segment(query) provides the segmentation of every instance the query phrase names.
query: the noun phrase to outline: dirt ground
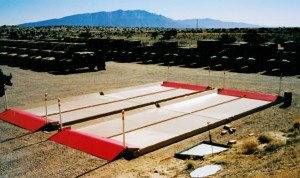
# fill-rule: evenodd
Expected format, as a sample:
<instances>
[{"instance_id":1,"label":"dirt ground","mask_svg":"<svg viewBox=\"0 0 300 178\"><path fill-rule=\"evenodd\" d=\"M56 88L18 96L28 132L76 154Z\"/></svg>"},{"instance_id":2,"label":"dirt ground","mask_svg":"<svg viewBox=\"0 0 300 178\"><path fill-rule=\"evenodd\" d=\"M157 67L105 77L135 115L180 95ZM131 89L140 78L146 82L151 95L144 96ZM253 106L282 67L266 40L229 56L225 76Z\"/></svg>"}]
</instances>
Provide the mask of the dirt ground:
<instances>
[{"instance_id":1,"label":"dirt ground","mask_svg":"<svg viewBox=\"0 0 300 178\"><path fill-rule=\"evenodd\" d=\"M300 177L299 155L300 151L299 143L284 146L273 152L248 155L241 153L239 146L235 146L228 151L219 154L206 157L202 160L182 160L174 158L174 153L190 147L197 143L208 139L208 133L206 132L163 148L129 161L124 159L120 159L113 162L107 162L98 158L46 140L56 132L39 132L31 134L24 130L4 122L0 121L0 177L133 177L189 177L188 166L197 167L211 163L221 164L224 168L214 177L239 177L243 176L256 177L276 176L281 177ZM98 91L108 91L119 88L132 86L167 80L189 83L209 85L216 88L221 87L233 88L266 92L271 93L279 93L279 77L256 74L246 74L230 72L214 71L209 72L202 68L188 68L173 66L168 70L166 66L152 65L144 65L132 63L122 63L108 62L106 71L80 73L65 75L57 75L46 73L41 73L4 66L0 66L5 73L13 73L13 87L9 87L7 91L7 99L9 107L28 108L43 104L43 96L46 91L50 99L65 98ZM283 77L281 90L293 92L293 105L286 109L281 109L278 105L232 122L231 126L238 130L233 134L220 135L222 127L211 130L214 142L225 143L232 139L237 140L237 145L247 138L251 132L256 136L268 131L277 132L287 132L293 125L300 109L300 80L299 76ZM2 111L4 106L2 97L0 107Z\"/></svg>"}]
</instances>

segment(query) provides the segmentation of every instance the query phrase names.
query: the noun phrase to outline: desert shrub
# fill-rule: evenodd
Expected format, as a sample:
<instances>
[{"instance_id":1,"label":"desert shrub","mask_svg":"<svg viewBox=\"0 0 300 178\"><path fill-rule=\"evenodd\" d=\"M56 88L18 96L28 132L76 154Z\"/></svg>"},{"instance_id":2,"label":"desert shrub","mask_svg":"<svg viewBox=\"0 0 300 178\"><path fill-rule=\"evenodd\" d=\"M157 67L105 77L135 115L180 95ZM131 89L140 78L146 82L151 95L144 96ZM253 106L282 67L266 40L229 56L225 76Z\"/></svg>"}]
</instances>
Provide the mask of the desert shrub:
<instances>
[{"instance_id":1,"label":"desert shrub","mask_svg":"<svg viewBox=\"0 0 300 178\"><path fill-rule=\"evenodd\" d=\"M151 33L151 38L156 39L159 34L159 32L157 31L155 31Z\"/></svg>"},{"instance_id":2,"label":"desert shrub","mask_svg":"<svg viewBox=\"0 0 300 178\"><path fill-rule=\"evenodd\" d=\"M284 145L283 141L279 140L275 140L277 141L273 141L266 146L265 149L266 152L272 152L276 151L276 150Z\"/></svg>"},{"instance_id":3,"label":"desert shrub","mask_svg":"<svg viewBox=\"0 0 300 178\"><path fill-rule=\"evenodd\" d=\"M270 143L272 141L272 137L271 139L270 135L267 134L263 134L259 136L258 139L260 143Z\"/></svg>"},{"instance_id":4,"label":"desert shrub","mask_svg":"<svg viewBox=\"0 0 300 178\"><path fill-rule=\"evenodd\" d=\"M242 39L246 42L247 42L252 45L256 45L261 43L266 42L265 38L255 30L249 30L249 31L245 33L242 37Z\"/></svg>"},{"instance_id":5,"label":"desert shrub","mask_svg":"<svg viewBox=\"0 0 300 178\"><path fill-rule=\"evenodd\" d=\"M275 144L270 144L266 146L265 151L268 152L272 152L277 150L278 146Z\"/></svg>"},{"instance_id":6,"label":"desert shrub","mask_svg":"<svg viewBox=\"0 0 300 178\"><path fill-rule=\"evenodd\" d=\"M300 143L300 122L298 121L296 121L293 126L293 127L289 129L289 131L287 143L289 145L295 143Z\"/></svg>"},{"instance_id":7,"label":"desert shrub","mask_svg":"<svg viewBox=\"0 0 300 178\"><path fill-rule=\"evenodd\" d=\"M228 33L224 33L226 34L222 34L219 38L219 41L222 43L226 44L233 43L237 40L235 36L229 35Z\"/></svg>"},{"instance_id":8,"label":"desert shrub","mask_svg":"<svg viewBox=\"0 0 300 178\"><path fill-rule=\"evenodd\" d=\"M177 30L176 29L173 29L165 31L165 33L163 35L162 40L170 40L171 38L176 36L177 34Z\"/></svg>"},{"instance_id":9,"label":"desert shrub","mask_svg":"<svg viewBox=\"0 0 300 178\"><path fill-rule=\"evenodd\" d=\"M300 129L300 122L295 122L293 126L293 129L297 130L295 129Z\"/></svg>"},{"instance_id":10,"label":"desert shrub","mask_svg":"<svg viewBox=\"0 0 300 178\"><path fill-rule=\"evenodd\" d=\"M295 137L299 135L300 129L300 123L296 122L297 123L294 123L293 127L290 128L289 131L290 132L288 136L291 137Z\"/></svg>"},{"instance_id":11,"label":"desert shrub","mask_svg":"<svg viewBox=\"0 0 300 178\"><path fill-rule=\"evenodd\" d=\"M188 162L187 165L186 170L190 170L194 169L194 165L190 162Z\"/></svg>"},{"instance_id":12,"label":"desert shrub","mask_svg":"<svg viewBox=\"0 0 300 178\"><path fill-rule=\"evenodd\" d=\"M227 165L228 164L225 160L219 159L218 160L214 160L213 162L214 164L223 165Z\"/></svg>"},{"instance_id":13,"label":"desert shrub","mask_svg":"<svg viewBox=\"0 0 300 178\"><path fill-rule=\"evenodd\" d=\"M92 35L90 31L88 30L84 32L82 32L77 36L84 38L90 38Z\"/></svg>"},{"instance_id":14,"label":"desert shrub","mask_svg":"<svg viewBox=\"0 0 300 178\"><path fill-rule=\"evenodd\" d=\"M257 146L259 145L258 141L254 138L250 138L252 139L245 140L242 144L243 152L245 154L252 154L257 150Z\"/></svg>"}]
</instances>

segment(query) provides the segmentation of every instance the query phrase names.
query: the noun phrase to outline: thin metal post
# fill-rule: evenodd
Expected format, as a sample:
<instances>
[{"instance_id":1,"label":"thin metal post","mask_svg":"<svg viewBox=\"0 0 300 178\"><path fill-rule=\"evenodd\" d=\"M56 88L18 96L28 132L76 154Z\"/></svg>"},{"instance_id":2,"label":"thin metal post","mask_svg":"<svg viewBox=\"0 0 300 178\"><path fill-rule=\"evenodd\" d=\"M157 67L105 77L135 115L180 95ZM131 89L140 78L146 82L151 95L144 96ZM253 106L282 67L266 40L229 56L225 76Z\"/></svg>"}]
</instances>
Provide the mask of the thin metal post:
<instances>
[{"instance_id":1,"label":"thin metal post","mask_svg":"<svg viewBox=\"0 0 300 178\"><path fill-rule=\"evenodd\" d=\"M168 59L167 73L167 81L169 81L170 70L170 66L169 61Z\"/></svg>"},{"instance_id":2,"label":"thin metal post","mask_svg":"<svg viewBox=\"0 0 300 178\"><path fill-rule=\"evenodd\" d=\"M209 129L210 122L207 122L207 124L209 131L208 129L210 143L211 145L212 154L213 154L213 150L212 141L212 137L210 131L210 127Z\"/></svg>"},{"instance_id":3,"label":"thin metal post","mask_svg":"<svg viewBox=\"0 0 300 178\"><path fill-rule=\"evenodd\" d=\"M208 76L208 86L210 86L210 78L211 70L209 65L208 67L209 71Z\"/></svg>"},{"instance_id":4,"label":"thin metal post","mask_svg":"<svg viewBox=\"0 0 300 178\"><path fill-rule=\"evenodd\" d=\"M96 79L94 78L96 78L94 74L93 77L93 85L96 86Z\"/></svg>"},{"instance_id":5,"label":"thin metal post","mask_svg":"<svg viewBox=\"0 0 300 178\"><path fill-rule=\"evenodd\" d=\"M278 94L280 95L282 88L282 73L280 74L279 87Z\"/></svg>"},{"instance_id":6,"label":"thin metal post","mask_svg":"<svg viewBox=\"0 0 300 178\"><path fill-rule=\"evenodd\" d=\"M226 73L224 69L223 74L223 88L225 88L225 87Z\"/></svg>"},{"instance_id":7,"label":"thin metal post","mask_svg":"<svg viewBox=\"0 0 300 178\"><path fill-rule=\"evenodd\" d=\"M46 92L44 97L46 98L44 98L45 104L45 116L47 123L48 121L48 114L47 105L48 95Z\"/></svg>"},{"instance_id":8,"label":"thin metal post","mask_svg":"<svg viewBox=\"0 0 300 178\"><path fill-rule=\"evenodd\" d=\"M58 100L58 104L59 114L59 118L60 130L62 130L63 126L62 122L61 109L61 101L59 97Z\"/></svg>"},{"instance_id":9,"label":"thin metal post","mask_svg":"<svg viewBox=\"0 0 300 178\"><path fill-rule=\"evenodd\" d=\"M5 111L7 108L7 102L6 89L6 85L4 83L4 103Z\"/></svg>"},{"instance_id":10,"label":"thin metal post","mask_svg":"<svg viewBox=\"0 0 300 178\"><path fill-rule=\"evenodd\" d=\"M123 147L125 147L125 112L123 109L122 112L121 116L122 122L122 129L123 143Z\"/></svg>"},{"instance_id":11,"label":"thin metal post","mask_svg":"<svg viewBox=\"0 0 300 178\"><path fill-rule=\"evenodd\" d=\"M170 78L170 67L168 63L168 69L167 80L171 79Z\"/></svg>"}]
</instances>

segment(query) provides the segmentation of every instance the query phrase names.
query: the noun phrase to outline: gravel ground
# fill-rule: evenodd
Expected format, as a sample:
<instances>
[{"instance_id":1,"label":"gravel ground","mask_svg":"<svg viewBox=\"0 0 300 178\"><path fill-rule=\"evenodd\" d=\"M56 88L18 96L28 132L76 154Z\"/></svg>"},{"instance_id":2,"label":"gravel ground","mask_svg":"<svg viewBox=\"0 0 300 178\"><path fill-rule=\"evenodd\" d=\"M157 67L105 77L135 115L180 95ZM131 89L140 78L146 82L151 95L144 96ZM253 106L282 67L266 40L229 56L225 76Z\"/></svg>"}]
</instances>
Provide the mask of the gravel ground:
<instances>
[{"instance_id":1,"label":"gravel ground","mask_svg":"<svg viewBox=\"0 0 300 178\"><path fill-rule=\"evenodd\" d=\"M24 130L4 122L0 121L0 177L85 177L139 177L143 176L188 177L187 164L191 163L196 166L204 165L220 156L230 154L230 151L217 155L208 157L204 161L180 160L173 157L174 153L191 146L203 140L207 140L208 136L207 132L198 135L155 151L130 161L121 159L110 163L82 152L45 140L56 132L45 133L41 132L31 134ZM46 91L50 99L63 98L99 91L109 91L113 89L167 80L190 83L208 84L216 88L224 85L224 76L222 71L211 71L210 76L208 71L200 68L171 67L169 72L165 66L153 65L147 65L107 62L107 71L81 73L65 75L56 75L45 73L39 73L5 66L1 66L4 72L12 73L14 86L8 88L8 106L27 108L43 104L43 96ZM299 116L300 102L300 80L298 75L290 77L283 77L282 86L283 90L293 92L293 105L285 110L275 106L262 111L240 119L231 123L232 126L237 128L237 132L231 135L220 136L221 127L212 130L213 139L218 142L225 143L232 138L238 140L248 137L249 133L259 134L266 131L277 131L286 132L293 126L295 116ZM239 154L226 164L224 169L216 176L226 176L235 177L260 174L267 175L275 175L278 171L285 172L289 170L299 170L299 154L295 157L288 157L283 160L276 160L277 157L282 157L287 153L299 153L299 145L276 153L262 156L258 159L256 155L246 157ZM273 93L277 93L279 88L279 78L274 76L268 76L257 74L249 74L225 72L225 87L232 88L252 90ZM0 107L3 111L3 98L0 98ZM273 162L278 162L279 166L274 166Z\"/></svg>"}]
</instances>

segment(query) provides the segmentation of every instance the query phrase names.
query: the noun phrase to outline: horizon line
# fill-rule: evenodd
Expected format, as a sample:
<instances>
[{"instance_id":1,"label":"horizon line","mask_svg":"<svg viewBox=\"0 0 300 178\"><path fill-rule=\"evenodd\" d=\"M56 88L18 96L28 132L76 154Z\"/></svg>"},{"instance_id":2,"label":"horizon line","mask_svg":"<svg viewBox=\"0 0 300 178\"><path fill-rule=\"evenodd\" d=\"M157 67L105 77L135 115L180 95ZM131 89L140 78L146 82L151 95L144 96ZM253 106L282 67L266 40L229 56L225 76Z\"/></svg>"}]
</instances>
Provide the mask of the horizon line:
<instances>
[{"instance_id":1,"label":"horizon line","mask_svg":"<svg viewBox=\"0 0 300 178\"><path fill-rule=\"evenodd\" d=\"M206 20L204 19L214 20L222 22L231 23L240 23L252 25L256 26L258 27L251 27L254 28L300 28L299 26L276 26L262 25L256 24L249 22L238 21L230 20L222 20L218 18L205 17L191 18L184 18L180 19L172 18L162 14L149 11L141 9L133 9L135 10L129 9L116 9L118 10L106 11L107 10L98 11L84 12L76 13L68 15L51 18L40 20L35 20L26 22L26 21L21 23L15 24L1 24L0 27L5 26L19 26L30 23L34 23L51 20L56 20L68 17L79 15L90 14L103 13L110 13L120 11L125 11L123 12L132 11L142 11L153 14L161 16L168 18L172 20L178 21L191 20ZM84 26L90 26L88 25L81 25ZM60 25L63 26L65 25Z\"/></svg>"}]
</instances>

